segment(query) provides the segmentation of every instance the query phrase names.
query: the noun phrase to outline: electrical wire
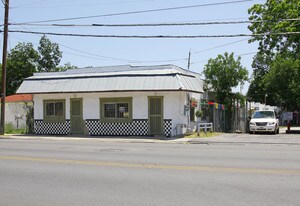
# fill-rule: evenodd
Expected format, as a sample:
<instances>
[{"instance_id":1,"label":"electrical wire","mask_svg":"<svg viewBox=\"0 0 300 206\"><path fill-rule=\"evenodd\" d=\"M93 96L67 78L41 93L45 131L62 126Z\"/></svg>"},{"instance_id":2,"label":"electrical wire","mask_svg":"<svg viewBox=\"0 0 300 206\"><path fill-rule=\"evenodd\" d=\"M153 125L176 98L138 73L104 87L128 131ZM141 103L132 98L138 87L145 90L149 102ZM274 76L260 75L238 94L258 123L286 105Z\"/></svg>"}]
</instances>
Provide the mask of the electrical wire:
<instances>
[{"instance_id":1,"label":"electrical wire","mask_svg":"<svg viewBox=\"0 0 300 206\"><path fill-rule=\"evenodd\" d=\"M9 32L16 33L39 34L42 35L65 36L74 37L82 37L103 38L131 38L152 39L157 39L161 38L170 39L190 38L188 39L199 38L222 38L243 37L247 37L245 36L252 37L260 36L281 35L293 35L300 34L300 30L299 32L272 32L256 34L232 34L212 35L107 35L87 34L63 33L46 32L42 32L18 30L9 30Z\"/></svg>"},{"instance_id":2,"label":"electrical wire","mask_svg":"<svg viewBox=\"0 0 300 206\"><path fill-rule=\"evenodd\" d=\"M72 48L68 46L61 44L60 45L64 47L72 50L78 52L85 54L87 54L95 57L99 57L108 60L106 59L113 60L121 61L130 62L136 62L139 60L129 60L118 58L104 56L91 53L87 52Z\"/></svg>"},{"instance_id":3,"label":"electrical wire","mask_svg":"<svg viewBox=\"0 0 300 206\"><path fill-rule=\"evenodd\" d=\"M204 22L195 22L175 23L160 23L140 24L95 24L97 23L91 24L42 24L22 23L12 23L9 25L20 25L33 26L62 27L149 27L170 26L191 26L212 25L219 25L236 24L257 23L268 22L272 22L293 21L300 21L300 18L292 18L294 19L290 19L270 20L264 20L248 21L250 20L244 21L224 21Z\"/></svg>"},{"instance_id":4,"label":"electrical wire","mask_svg":"<svg viewBox=\"0 0 300 206\"><path fill-rule=\"evenodd\" d=\"M42 23L51 22L66 21L71 20L86 19L102 17L118 16L123 15L137 14L144 13L156 12L165 11L175 10L184 9L194 8L201 7L213 6L231 4L247 2L252 1L254 0L239 0L237 1L232 1L222 2L212 3L193 5L187 6L173 7L156 9L144 10L134 11L117 13L107 14L96 15L88 16L75 17L67 18L56 19L46 20L35 21L29 22L24 22L27 23Z\"/></svg>"},{"instance_id":5,"label":"electrical wire","mask_svg":"<svg viewBox=\"0 0 300 206\"><path fill-rule=\"evenodd\" d=\"M241 40L240 40L224 44L217 46L202 50L193 52L191 53L195 54L200 53L208 51L219 48L233 44L244 41L252 39L250 38L246 38Z\"/></svg>"},{"instance_id":6,"label":"electrical wire","mask_svg":"<svg viewBox=\"0 0 300 206\"><path fill-rule=\"evenodd\" d=\"M23 7L28 5L37 4L38 3L50 1L51 0L38 0L40 1L35 1L23 4L11 7L12 8L16 8Z\"/></svg>"},{"instance_id":7,"label":"electrical wire","mask_svg":"<svg viewBox=\"0 0 300 206\"><path fill-rule=\"evenodd\" d=\"M106 5L121 4L136 3L141 2L145 2L154 1L152 0L137 0L133 1L120 1L116 2L98 3L81 4L77 4L61 5L62 4L54 6L49 5L45 6L29 6L32 4L28 4L20 5L12 7L14 9L22 8L23 7L36 9L39 8L60 8L69 7L67 8L74 7L92 6L101 5Z\"/></svg>"},{"instance_id":8,"label":"electrical wire","mask_svg":"<svg viewBox=\"0 0 300 206\"><path fill-rule=\"evenodd\" d=\"M80 53L90 55L94 57L88 57L90 56L75 54L70 52L62 51L65 53L71 54L71 55L83 57L92 59L92 58L106 61L109 60L114 60L121 61L129 63L143 63L143 62L147 63L151 63L158 62L156 63L163 62L170 62L185 61L188 59L186 58L177 59L159 60L146 61L134 60L122 59L118 58L105 56L99 55L92 53L83 51L76 49L73 48L60 43L58 45L66 48ZM23 26L21 26L21 27L29 32L31 31ZM37 36L42 37L40 36L44 36L40 34L37 34ZM25 41L27 40L19 38L17 38Z\"/></svg>"},{"instance_id":9,"label":"electrical wire","mask_svg":"<svg viewBox=\"0 0 300 206\"><path fill-rule=\"evenodd\" d=\"M234 57L244 56L253 54L257 53L257 51L255 52L251 52L240 54L234 55ZM191 65L196 64L203 63L204 62L208 62L208 60L201 60L203 61L199 61L191 62Z\"/></svg>"}]
</instances>

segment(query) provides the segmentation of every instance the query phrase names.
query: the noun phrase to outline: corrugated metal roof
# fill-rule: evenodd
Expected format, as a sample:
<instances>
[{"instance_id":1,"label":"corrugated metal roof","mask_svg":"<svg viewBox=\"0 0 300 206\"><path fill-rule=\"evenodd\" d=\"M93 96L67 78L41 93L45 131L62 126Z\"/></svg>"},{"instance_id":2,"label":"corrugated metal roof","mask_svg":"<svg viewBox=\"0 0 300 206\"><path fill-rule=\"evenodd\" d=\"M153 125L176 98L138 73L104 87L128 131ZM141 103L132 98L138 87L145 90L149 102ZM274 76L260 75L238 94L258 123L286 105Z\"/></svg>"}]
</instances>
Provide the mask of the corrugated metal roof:
<instances>
[{"instance_id":1,"label":"corrugated metal roof","mask_svg":"<svg viewBox=\"0 0 300 206\"><path fill-rule=\"evenodd\" d=\"M97 92L120 91L180 91L178 90L191 91L201 93L203 92L203 82L200 78L200 75L196 73L188 71L174 65L163 65L159 66L136 67L128 66L121 66L107 67L91 68L68 70L64 72L38 73L24 80L17 92L22 94L27 93L31 94L38 93L63 93L86 92Z\"/></svg>"}]
</instances>

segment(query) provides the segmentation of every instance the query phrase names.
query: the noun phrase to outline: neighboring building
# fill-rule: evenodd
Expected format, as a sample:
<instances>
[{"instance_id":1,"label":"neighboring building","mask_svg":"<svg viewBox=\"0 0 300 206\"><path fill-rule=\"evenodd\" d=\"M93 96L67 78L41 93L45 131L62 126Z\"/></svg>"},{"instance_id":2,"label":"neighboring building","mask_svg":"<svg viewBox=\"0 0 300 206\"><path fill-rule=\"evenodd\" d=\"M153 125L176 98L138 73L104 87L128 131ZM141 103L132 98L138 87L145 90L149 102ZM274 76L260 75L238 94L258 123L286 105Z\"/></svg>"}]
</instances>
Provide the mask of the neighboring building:
<instances>
[{"instance_id":1,"label":"neighboring building","mask_svg":"<svg viewBox=\"0 0 300 206\"><path fill-rule=\"evenodd\" d=\"M248 102L248 110L273 110L277 112L277 114L280 110L281 109L276 106L273 106L267 105L257 102Z\"/></svg>"},{"instance_id":2,"label":"neighboring building","mask_svg":"<svg viewBox=\"0 0 300 206\"><path fill-rule=\"evenodd\" d=\"M74 69L61 72L37 73L30 77L24 80L17 93L22 94L33 94L34 100L34 112L35 134L86 134L98 136L120 135L129 136L141 136L156 135L171 136L178 135L185 132L177 129L183 126L189 124L191 120L195 121L194 113L199 104L195 104L191 105L191 101L199 102L203 89L203 82L200 78L200 74L188 71L174 65L144 66L137 67L128 65L126 66L111 66L95 68Z\"/></svg>"},{"instance_id":3,"label":"neighboring building","mask_svg":"<svg viewBox=\"0 0 300 206\"><path fill-rule=\"evenodd\" d=\"M5 98L6 105L5 106L5 124L12 124L13 128L16 129L26 128L26 123L27 115L29 111L29 107L33 107L33 100L32 95L28 94L19 94L15 95L12 95Z\"/></svg>"}]
</instances>

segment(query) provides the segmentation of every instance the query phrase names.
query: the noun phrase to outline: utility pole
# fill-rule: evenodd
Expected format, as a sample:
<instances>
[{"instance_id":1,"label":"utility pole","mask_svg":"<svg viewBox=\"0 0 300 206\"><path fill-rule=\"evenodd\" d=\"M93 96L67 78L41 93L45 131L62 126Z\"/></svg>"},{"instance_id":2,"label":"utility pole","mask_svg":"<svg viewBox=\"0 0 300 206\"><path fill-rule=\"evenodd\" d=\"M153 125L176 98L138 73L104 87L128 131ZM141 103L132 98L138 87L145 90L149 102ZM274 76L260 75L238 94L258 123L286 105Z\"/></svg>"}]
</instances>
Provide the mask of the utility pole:
<instances>
[{"instance_id":1,"label":"utility pole","mask_svg":"<svg viewBox=\"0 0 300 206\"><path fill-rule=\"evenodd\" d=\"M265 94L265 106L266 108L268 94Z\"/></svg>"},{"instance_id":2,"label":"utility pole","mask_svg":"<svg viewBox=\"0 0 300 206\"><path fill-rule=\"evenodd\" d=\"M2 79L1 98L1 114L0 131L0 135L2 135L4 134L5 126L5 106L6 88L6 68L7 50L8 31L8 26L9 8L9 0L5 0L5 5L4 24L3 43L3 47L2 66Z\"/></svg>"},{"instance_id":3,"label":"utility pole","mask_svg":"<svg viewBox=\"0 0 300 206\"><path fill-rule=\"evenodd\" d=\"M191 50L189 50L188 63L188 70L190 70L190 64L191 54Z\"/></svg>"}]
</instances>

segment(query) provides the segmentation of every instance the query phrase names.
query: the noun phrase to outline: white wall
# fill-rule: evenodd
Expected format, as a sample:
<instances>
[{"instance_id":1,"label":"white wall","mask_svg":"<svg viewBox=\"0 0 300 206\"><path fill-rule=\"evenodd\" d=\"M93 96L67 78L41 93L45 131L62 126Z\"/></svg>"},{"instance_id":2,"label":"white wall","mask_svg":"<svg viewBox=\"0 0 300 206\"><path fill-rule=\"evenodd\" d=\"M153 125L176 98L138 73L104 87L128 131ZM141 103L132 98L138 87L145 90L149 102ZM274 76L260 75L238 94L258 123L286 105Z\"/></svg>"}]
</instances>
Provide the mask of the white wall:
<instances>
[{"instance_id":1,"label":"white wall","mask_svg":"<svg viewBox=\"0 0 300 206\"><path fill-rule=\"evenodd\" d=\"M70 119L70 98L83 98L83 119L100 119L100 98L121 97L133 97L133 119L148 119L148 96L164 96L164 119L172 119L172 135L178 124L188 124L188 117L184 110L184 105L187 104L187 96L186 92L124 92L120 93L111 92L107 93L91 93L87 94L83 93L73 94L34 94L34 119L43 119L43 99L65 99L66 103L66 119ZM200 99L200 94L191 94L191 98L192 97L198 100Z\"/></svg>"},{"instance_id":2,"label":"white wall","mask_svg":"<svg viewBox=\"0 0 300 206\"><path fill-rule=\"evenodd\" d=\"M27 113L26 104L23 102L8 102L7 104L6 102L5 115L5 124L12 123L12 124L15 129L19 128L20 129L26 128L26 117Z\"/></svg>"}]
</instances>

